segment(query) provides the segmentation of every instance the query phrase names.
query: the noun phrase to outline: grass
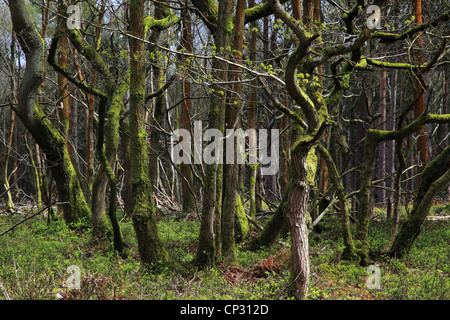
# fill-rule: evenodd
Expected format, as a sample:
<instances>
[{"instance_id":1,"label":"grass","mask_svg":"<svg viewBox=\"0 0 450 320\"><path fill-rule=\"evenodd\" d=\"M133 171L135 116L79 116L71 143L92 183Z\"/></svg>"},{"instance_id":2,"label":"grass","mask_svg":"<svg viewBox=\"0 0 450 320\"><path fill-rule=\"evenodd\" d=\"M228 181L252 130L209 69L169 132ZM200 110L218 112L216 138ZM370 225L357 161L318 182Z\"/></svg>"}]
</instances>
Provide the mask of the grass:
<instances>
[{"instance_id":1,"label":"grass","mask_svg":"<svg viewBox=\"0 0 450 320\"><path fill-rule=\"evenodd\" d=\"M176 219L172 216L165 216L158 223L160 234L170 253L172 264L152 272L141 267L137 253L137 247L131 222L125 218L121 223L123 237L126 243L126 257L119 257L112 248L110 237L102 240L93 238L88 227L79 231L69 230L61 219L48 224L45 216L38 216L20 225L0 238L0 299L236 299L290 299L287 289L289 285L289 249L280 245L255 251L249 250L248 240L239 244L237 254L239 265L231 267L221 263L215 269L199 271L191 264L196 252L199 220ZM449 245L450 233L447 221L427 221L422 232L416 241L409 255L401 260L382 258L374 263L379 267L381 279L381 289L368 289L367 282L369 275L365 268L339 259L339 253L342 249L339 226L336 216L330 215L321 224L321 234L310 234L311 273L308 299L449 299ZM372 221L369 234L372 248L381 249L389 237L391 225L383 219ZM68 289L72 277L67 271L72 264L80 268L80 289ZM0 214L0 232L19 220L24 216ZM281 239L288 244L290 239Z\"/></svg>"}]
</instances>

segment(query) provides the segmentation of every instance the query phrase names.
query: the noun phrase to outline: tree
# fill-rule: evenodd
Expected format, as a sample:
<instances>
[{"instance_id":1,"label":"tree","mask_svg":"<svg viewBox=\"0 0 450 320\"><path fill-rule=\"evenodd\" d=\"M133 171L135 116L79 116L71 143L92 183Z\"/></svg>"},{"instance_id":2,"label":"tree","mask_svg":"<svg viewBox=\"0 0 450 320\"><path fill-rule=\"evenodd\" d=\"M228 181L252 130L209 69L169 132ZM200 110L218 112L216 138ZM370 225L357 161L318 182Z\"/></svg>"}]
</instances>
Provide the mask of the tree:
<instances>
[{"instance_id":1,"label":"tree","mask_svg":"<svg viewBox=\"0 0 450 320\"><path fill-rule=\"evenodd\" d=\"M25 56L26 66L14 50L14 36L10 49L0 49L1 81L13 92L3 97L0 118L1 142L0 195L7 206L22 200L16 194L33 194L37 202L49 207L56 193L66 221L71 227L90 217L95 238L109 237L111 224L114 249L122 253L123 243L120 224L132 220L142 265L168 264L171 260L158 226L159 215L200 219L198 245L193 264L200 269L212 268L219 262L226 267L238 263L237 245L246 235L249 220L260 232L254 244L268 247L288 233L290 237L291 270L290 293L299 300L307 297L310 276L309 237L320 232L332 218L328 214L338 217L342 246L337 258L368 266L378 254L370 244L371 219L383 209L374 210L388 192L393 193L393 232L382 253L395 257L405 256L420 233L431 205L449 181L449 148L446 143L448 74L448 48L444 25L450 18L449 12L442 12L442 1L423 8L421 2L373 1L384 9L382 29L370 29L368 3L362 0L348 2L310 0L226 1L195 0L183 2L131 0L117 3L83 3L83 21L80 28L68 28L64 1L27 3L22 0L11 0L9 4L13 23L13 31ZM251 165L237 163L236 130L276 129L280 131L281 150L271 149L269 156L280 153L281 167L276 174L267 177L264 161ZM214 149L216 162L206 161L202 148L203 163L174 163L169 141L180 128L193 134L198 128L196 120L203 120L200 147L225 146ZM247 130L250 158L262 155L251 148L261 141ZM197 159L198 136L194 136L194 150L183 150L189 159ZM263 227L257 222L259 209L272 216ZM411 198L412 206L408 216L402 216L402 204L407 208ZM23 124L28 132L23 136L16 134ZM14 75L20 77L22 85L17 89ZM416 176L416 158L423 167ZM178 212L178 208L186 212L195 211L199 216ZM30 133L39 148L29 142ZM42 32L35 29L42 19ZM48 47L43 41L52 38Z\"/></svg>"},{"instance_id":2,"label":"tree","mask_svg":"<svg viewBox=\"0 0 450 320\"><path fill-rule=\"evenodd\" d=\"M199 236L199 245L196 258L196 264L201 267L210 267L215 265L216 256L222 255L222 201L223 165L215 163L206 166L206 176L204 184L204 195L202 211L202 217ZM217 21L217 29L210 26L210 30L213 34L215 47L219 55L226 55L225 49L229 44L233 30L232 25L232 12L234 1L229 0L219 2ZM209 103L208 122L210 127L217 129L223 133L225 132L225 115L226 101L223 95L225 94L220 85L213 84ZM220 82L226 82L228 76L226 63L217 59L212 62L212 69L215 71L213 75L215 81ZM210 7L203 7L208 4L193 1L194 5L205 12L214 9ZM204 19L211 19L208 15Z\"/></svg>"},{"instance_id":3,"label":"tree","mask_svg":"<svg viewBox=\"0 0 450 320\"><path fill-rule=\"evenodd\" d=\"M129 44L131 57L130 62L130 125L129 129L130 141L129 148L134 151L130 154L131 170L131 179L133 199L132 200L132 218L138 244L139 253L141 260L144 264L165 263L169 260L168 254L159 236L156 221L156 216L154 206L152 199L152 187L148 171L145 123L145 54L143 41L145 34L144 13L144 0L131 0L129 3L129 19L130 33Z\"/></svg>"},{"instance_id":4,"label":"tree","mask_svg":"<svg viewBox=\"0 0 450 320\"><path fill-rule=\"evenodd\" d=\"M401 258L407 253L408 253L412 245L422 229L433 200L438 192L450 182L450 148L448 145L442 152L427 165L423 171L417 195L414 202L413 208L409 217L404 223L400 231L389 250L389 255L394 257Z\"/></svg>"},{"instance_id":5,"label":"tree","mask_svg":"<svg viewBox=\"0 0 450 320\"><path fill-rule=\"evenodd\" d=\"M10 9L13 28L17 36L18 41L26 57L27 65L21 83L18 96L18 106L15 111L27 129L42 149L47 158L47 162L50 167L57 186L59 199L62 204L64 219L69 224L75 223L81 219L90 217L90 209L83 195L77 175L72 163L63 137L47 118L42 110L37 104L37 94L43 79L44 61L43 41L36 29L24 0L10 1Z\"/></svg>"},{"instance_id":6,"label":"tree","mask_svg":"<svg viewBox=\"0 0 450 320\"><path fill-rule=\"evenodd\" d=\"M423 168L428 164L428 139L427 132L425 127L421 127L418 132L417 148L418 156L418 165L417 170L418 174L422 174ZM414 96L419 93L419 97L415 103L414 112L415 119L425 112L425 94L422 88L424 83L419 79L423 76L418 74L414 81ZM417 34L418 35L417 42L417 48L416 63L420 65L424 63L423 48L423 40L420 30ZM422 10L422 0L414 0L413 5L415 18L418 25L423 25ZM420 176L416 180L416 186L420 185Z\"/></svg>"},{"instance_id":7,"label":"tree","mask_svg":"<svg viewBox=\"0 0 450 320\"><path fill-rule=\"evenodd\" d=\"M183 129L190 130L191 94L191 85L188 73L190 59L184 56L182 58L185 69L183 76L182 87L182 99L184 99L181 105L180 122L180 127ZM196 200L192 190L193 186L193 175L189 164L180 163L180 169L182 177L181 181L182 193L182 207L183 211L190 212L188 211L194 212L196 208L195 203ZM182 46L188 53L192 53L193 47L192 24L190 15L188 11L184 9L183 18Z\"/></svg>"}]
</instances>

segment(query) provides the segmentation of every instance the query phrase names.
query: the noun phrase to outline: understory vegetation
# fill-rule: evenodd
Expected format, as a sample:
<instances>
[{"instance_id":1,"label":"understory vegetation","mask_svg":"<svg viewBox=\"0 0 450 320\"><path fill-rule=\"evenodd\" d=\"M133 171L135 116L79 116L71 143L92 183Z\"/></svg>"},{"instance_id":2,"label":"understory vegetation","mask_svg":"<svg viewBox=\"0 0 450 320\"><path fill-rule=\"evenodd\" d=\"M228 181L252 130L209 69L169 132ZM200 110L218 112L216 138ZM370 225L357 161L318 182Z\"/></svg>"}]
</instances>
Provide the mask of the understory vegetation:
<instances>
[{"instance_id":1,"label":"understory vegetation","mask_svg":"<svg viewBox=\"0 0 450 320\"><path fill-rule=\"evenodd\" d=\"M131 219L119 211L119 219L125 245L124 255L119 256L112 246L110 237L98 238L93 237L90 224L86 223L73 230L69 229L62 219L51 222L44 213L26 221L0 237L0 299L153 299L163 300L184 299L292 299L288 293L290 253L285 243L290 243L287 233L273 247L253 250L251 244L258 231L253 227L248 237L237 245L238 265L218 264L216 268L199 271L192 263L196 253L198 242L199 219L192 215L184 216L160 211L158 226L171 258L171 264L163 266L145 267L140 263ZM310 235L311 280L307 296L309 300L334 299L382 299L396 300L424 299L443 300L450 298L449 260L450 254L448 220L427 220L421 233L408 254L400 259L390 258L373 253L371 262L380 268L381 289L369 289L367 285L369 274L366 268L339 258L343 247L338 216L330 213ZM375 217L371 221L369 236L372 249L381 251L388 241L392 226L382 210L375 210ZM0 214L0 233L23 219L25 214ZM74 265L80 268L80 289L68 289L69 276L68 268ZM448 215L450 204L433 206L429 214L437 216ZM269 217L259 216L258 222L263 226Z\"/></svg>"}]
</instances>

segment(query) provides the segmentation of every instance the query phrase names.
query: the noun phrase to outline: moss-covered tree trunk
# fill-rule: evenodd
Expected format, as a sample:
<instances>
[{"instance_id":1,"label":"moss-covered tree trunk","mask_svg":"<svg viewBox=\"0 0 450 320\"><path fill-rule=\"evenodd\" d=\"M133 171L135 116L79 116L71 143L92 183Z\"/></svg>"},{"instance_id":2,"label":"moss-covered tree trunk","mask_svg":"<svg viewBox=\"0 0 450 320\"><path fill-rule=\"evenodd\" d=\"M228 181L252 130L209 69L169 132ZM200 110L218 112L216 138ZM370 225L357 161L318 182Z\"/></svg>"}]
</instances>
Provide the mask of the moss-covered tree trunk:
<instances>
[{"instance_id":1,"label":"moss-covered tree trunk","mask_svg":"<svg viewBox=\"0 0 450 320\"><path fill-rule=\"evenodd\" d=\"M257 239L255 243L257 247L270 246L274 244L277 239L280 232L287 224L286 213L289 209L289 204L288 200L291 192L292 182L292 177L291 177L288 184L285 189L283 193L282 199L274 214L271 218L266 224L263 230Z\"/></svg>"},{"instance_id":2,"label":"moss-covered tree trunk","mask_svg":"<svg viewBox=\"0 0 450 320\"><path fill-rule=\"evenodd\" d=\"M223 165L218 163L206 164L206 177L204 181L204 196L203 200L201 224L199 234L199 244L196 256L196 265L200 267L209 267L214 266L217 256L221 256L222 248L222 238L221 233L222 211ZM217 28L211 25L214 37L214 43L217 50L221 50L218 54L225 54L221 49L226 48L229 44L233 30L232 15L234 0L227 0L225 1L220 1L217 14ZM223 134L225 130L225 117L226 97L220 85L212 84L209 106L208 117L209 127L220 130ZM227 81L228 77L227 70L227 64L220 60L215 59L212 64L213 76L214 80L220 82ZM203 12L214 8L203 7L204 3L195 1L194 4Z\"/></svg>"},{"instance_id":3,"label":"moss-covered tree trunk","mask_svg":"<svg viewBox=\"0 0 450 320\"><path fill-rule=\"evenodd\" d=\"M10 1L10 9L13 25L13 29L16 33L20 45L25 55L27 63L20 87L16 112L20 119L39 145L46 156L47 163L50 167L58 189L58 197L62 207L65 221L70 225L86 217L90 218L90 209L86 202L76 173L73 166L63 137L52 124L37 104L37 97L44 73L44 43L33 22L31 16L27 10L26 3L22 0Z\"/></svg>"},{"instance_id":4,"label":"moss-covered tree trunk","mask_svg":"<svg viewBox=\"0 0 450 320\"><path fill-rule=\"evenodd\" d=\"M343 185L342 185L340 176L331 156L328 152L324 146L320 145L318 148L320 152L322 157L328 166L331 180L335 187L337 195L339 202L341 218L342 228L342 234L345 247L343 254L343 257L348 260L356 260L357 258L356 250L353 239L350 227L349 212L349 204L345 192Z\"/></svg>"},{"instance_id":5,"label":"moss-covered tree trunk","mask_svg":"<svg viewBox=\"0 0 450 320\"><path fill-rule=\"evenodd\" d=\"M98 171L94 175L92 166L92 175L94 179L91 186L92 192L91 201L93 230L95 234L102 234L107 230L106 203L106 193L108 185L108 181L112 176L108 169L114 168L115 157L114 148L117 149L117 139L111 129L117 127L116 121L119 119L113 117L117 112L116 107L120 112L121 105L113 105L112 102L108 109L111 114L111 120L108 114L108 123L106 126L106 133L103 129L105 126L105 114L102 114L98 124L100 134L97 138L96 152L100 160L100 165ZM104 0L99 13L95 30L95 36L93 46L94 50L99 51L101 40L101 26L105 9ZM93 111L94 109L95 99L93 95L89 95L88 102L88 117L92 117L88 122L88 130L93 130ZM93 132L86 132L87 142L87 152L88 168L94 163L89 149L94 142ZM106 90L110 101L114 100L113 96L112 77L108 76L109 79ZM97 70L93 70L93 86L97 80ZM105 143L108 151L103 150L103 138L105 138ZM113 200L109 207L115 204L115 200ZM91 179L90 174L88 171L88 179Z\"/></svg>"},{"instance_id":6,"label":"moss-covered tree trunk","mask_svg":"<svg viewBox=\"0 0 450 320\"><path fill-rule=\"evenodd\" d=\"M226 147L227 159L225 167L224 184L223 212L222 223L222 252L223 258L228 260L232 263L237 262L235 243L235 224L239 222L247 217L242 217L236 221L237 210L241 207L235 203L241 199L237 197L238 187L238 174L239 166L237 162L237 156L238 148L233 134L227 140ZM233 83L229 104L227 106L227 110L226 129L235 131L241 127L240 116L242 85L240 82L241 77L239 68L232 66L229 77ZM247 1L241 0L237 0L236 11L234 18L233 59L238 62L242 61L243 40L244 32L244 12ZM228 155L231 151L235 157L228 159ZM229 150L230 144L227 142L231 140L231 148L234 150Z\"/></svg>"},{"instance_id":7,"label":"moss-covered tree trunk","mask_svg":"<svg viewBox=\"0 0 450 320\"><path fill-rule=\"evenodd\" d=\"M446 123L450 121L450 115L440 115L423 113L422 115L407 126L395 131L391 131L369 130L366 136L366 140L364 146L364 150L361 177L359 199L359 206L357 216L358 219L356 240L358 241L357 249L360 256L362 265L367 265L369 262L369 252L370 250L368 240L369 217L370 207L370 192L374 170L376 148L379 143L390 140L398 140L406 137L414 132L427 123Z\"/></svg>"},{"instance_id":8,"label":"moss-covered tree trunk","mask_svg":"<svg viewBox=\"0 0 450 320\"><path fill-rule=\"evenodd\" d=\"M422 173L421 182L414 203L413 208L409 217L402 227L399 233L395 239L389 251L389 255L399 258L406 254L410 249L415 240L420 233L422 229L428 213L432 204L434 198L439 191L449 183L450 179L450 146L447 146L441 153L426 166Z\"/></svg>"},{"instance_id":9,"label":"moss-covered tree trunk","mask_svg":"<svg viewBox=\"0 0 450 320\"><path fill-rule=\"evenodd\" d=\"M169 258L168 254L159 236L157 226L155 210L152 199L152 187L149 175L147 148L147 142L145 126L145 58L144 43L139 39L143 39L145 34L144 25L144 0L131 0L129 3L129 18L130 34L133 36L129 38L130 56L130 146L131 178L133 202L132 203L132 219L134 228L136 235L141 262L147 265L167 262Z\"/></svg>"},{"instance_id":10,"label":"moss-covered tree trunk","mask_svg":"<svg viewBox=\"0 0 450 320\"><path fill-rule=\"evenodd\" d=\"M249 166L249 175L250 179L249 184L249 216L254 219L256 215L256 178L257 176L258 164L254 164ZM248 113L248 118L247 122L248 126L248 129L256 129L257 101L257 88L255 85L251 90L247 107ZM257 25L255 21L250 24L250 31L249 54L250 61L256 61L257 46L256 48L258 34L257 31ZM248 142L251 144L256 145L256 136L253 135L248 138L253 140ZM248 0L248 7L255 7L255 0ZM255 156L249 153L250 157ZM252 153L252 150L248 151Z\"/></svg>"}]
</instances>

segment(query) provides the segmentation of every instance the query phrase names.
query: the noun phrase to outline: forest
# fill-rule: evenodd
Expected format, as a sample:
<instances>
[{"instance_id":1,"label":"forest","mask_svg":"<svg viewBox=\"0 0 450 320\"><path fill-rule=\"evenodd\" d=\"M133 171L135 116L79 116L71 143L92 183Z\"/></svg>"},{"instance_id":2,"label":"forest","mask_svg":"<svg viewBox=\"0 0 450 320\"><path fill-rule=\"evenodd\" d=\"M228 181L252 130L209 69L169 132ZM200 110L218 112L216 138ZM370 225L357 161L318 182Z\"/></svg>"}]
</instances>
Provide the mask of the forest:
<instances>
[{"instance_id":1,"label":"forest","mask_svg":"<svg viewBox=\"0 0 450 320\"><path fill-rule=\"evenodd\" d=\"M0 9L0 300L446 300L450 299L450 228L450 141L448 99L450 76L450 3L445 0L71 0L3 0Z\"/></svg>"}]
</instances>

